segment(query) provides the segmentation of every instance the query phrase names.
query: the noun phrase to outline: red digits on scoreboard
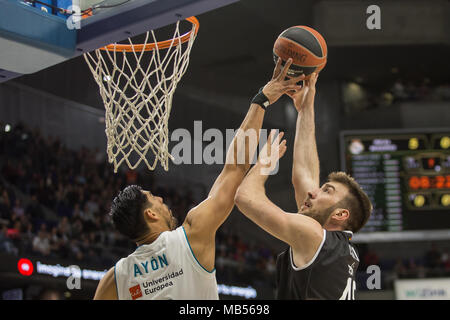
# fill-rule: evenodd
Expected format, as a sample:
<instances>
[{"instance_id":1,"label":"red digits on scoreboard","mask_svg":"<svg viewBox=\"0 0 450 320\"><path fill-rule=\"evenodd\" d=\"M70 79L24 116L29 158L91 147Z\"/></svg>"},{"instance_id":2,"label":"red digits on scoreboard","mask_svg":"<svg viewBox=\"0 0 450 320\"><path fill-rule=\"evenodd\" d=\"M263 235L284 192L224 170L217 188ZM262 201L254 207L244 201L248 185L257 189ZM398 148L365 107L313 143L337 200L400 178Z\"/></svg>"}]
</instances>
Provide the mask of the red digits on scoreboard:
<instances>
[{"instance_id":1,"label":"red digits on scoreboard","mask_svg":"<svg viewBox=\"0 0 450 320\"><path fill-rule=\"evenodd\" d=\"M429 169L433 169L434 168L435 162L434 158L429 158L428 161L428 167Z\"/></svg>"},{"instance_id":2,"label":"red digits on scoreboard","mask_svg":"<svg viewBox=\"0 0 450 320\"><path fill-rule=\"evenodd\" d=\"M420 187L420 181L418 177L414 176L411 176L409 180L409 184L410 188L415 189L419 189Z\"/></svg>"},{"instance_id":3,"label":"red digits on scoreboard","mask_svg":"<svg viewBox=\"0 0 450 320\"><path fill-rule=\"evenodd\" d=\"M442 176L437 176L436 179L436 188L440 189L444 188L445 180L446 179Z\"/></svg>"},{"instance_id":4,"label":"red digits on scoreboard","mask_svg":"<svg viewBox=\"0 0 450 320\"><path fill-rule=\"evenodd\" d=\"M420 179L420 184L422 189L429 189L430 187L430 181L429 177L423 176Z\"/></svg>"},{"instance_id":5,"label":"red digits on scoreboard","mask_svg":"<svg viewBox=\"0 0 450 320\"><path fill-rule=\"evenodd\" d=\"M450 188L450 175L446 175L448 176L438 176L432 177L424 176L416 177L418 176L413 176L409 178L409 187L412 189L439 189Z\"/></svg>"}]
</instances>

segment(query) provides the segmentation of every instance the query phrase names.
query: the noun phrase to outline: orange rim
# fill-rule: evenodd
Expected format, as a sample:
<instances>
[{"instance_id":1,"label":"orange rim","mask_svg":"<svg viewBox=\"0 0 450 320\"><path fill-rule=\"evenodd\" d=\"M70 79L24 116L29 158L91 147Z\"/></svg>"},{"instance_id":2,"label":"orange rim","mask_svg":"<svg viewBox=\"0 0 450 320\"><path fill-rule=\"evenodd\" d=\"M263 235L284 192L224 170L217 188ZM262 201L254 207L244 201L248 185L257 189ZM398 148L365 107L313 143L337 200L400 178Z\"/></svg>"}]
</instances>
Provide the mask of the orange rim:
<instances>
[{"instance_id":1,"label":"orange rim","mask_svg":"<svg viewBox=\"0 0 450 320\"><path fill-rule=\"evenodd\" d=\"M183 43L187 42L190 38L192 33L192 30L176 38L155 43L143 44L136 44L132 45L124 44L111 44L104 47L100 48L101 50L114 51L136 52L149 51L153 51L156 47L159 49L166 49L170 47L175 43L179 41ZM195 27L195 35L197 35L200 25L198 19L193 16L185 19L197 27Z\"/></svg>"}]
</instances>

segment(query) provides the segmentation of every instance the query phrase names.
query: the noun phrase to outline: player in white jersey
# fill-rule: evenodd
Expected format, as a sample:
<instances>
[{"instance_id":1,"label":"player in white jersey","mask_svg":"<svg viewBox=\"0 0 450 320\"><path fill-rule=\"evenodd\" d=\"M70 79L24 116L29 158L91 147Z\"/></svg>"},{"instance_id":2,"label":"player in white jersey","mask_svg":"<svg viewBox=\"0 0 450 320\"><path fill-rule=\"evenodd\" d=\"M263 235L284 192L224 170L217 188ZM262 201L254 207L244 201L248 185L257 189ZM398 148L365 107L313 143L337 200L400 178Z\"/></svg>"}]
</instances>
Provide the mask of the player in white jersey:
<instances>
[{"instance_id":1,"label":"player in white jersey","mask_svg":"<svg viewBox=\"0 0 450 320\"><path fill-rule=\"evenodd\" d=\"M207 198L197 206L189 211L182 225L176 229L177 222L162 198L143 190L138 186L127 186L113 201L110 213L115 226L120 232L134 241L139 246L134 253L118 261L116 265L107 272L98 285L94 299L218 299L217 287L214 264L215 258L215 233L233 209L236 191L248 171L257 143L247 143L246 134L254 130L258 139L266 108L286 92L301 89L297 84L304 76L286 80L286 74L293 60L288 60L283 69L279 60L275 68L272 78L253 99L248 112L228 150L224 167L212 187ZM246 161L239 160L243 154Z\"/></svg>"}]
</instances>

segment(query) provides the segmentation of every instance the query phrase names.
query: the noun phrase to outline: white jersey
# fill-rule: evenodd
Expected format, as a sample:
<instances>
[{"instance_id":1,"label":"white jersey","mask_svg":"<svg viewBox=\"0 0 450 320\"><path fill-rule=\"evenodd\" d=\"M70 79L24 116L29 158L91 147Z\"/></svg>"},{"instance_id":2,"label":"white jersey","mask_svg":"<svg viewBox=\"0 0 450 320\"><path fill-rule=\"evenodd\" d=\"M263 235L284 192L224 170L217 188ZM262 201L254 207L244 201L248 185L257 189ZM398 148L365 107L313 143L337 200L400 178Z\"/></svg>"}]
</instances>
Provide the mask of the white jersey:
<instances>
[{"instance_id":1,"label":"white jersey","mask_svg":"<svg viewBox=\"0 0 450 320\"><path fill-rule=\"evenodd\" d=\"M215 271L210 272L203 268L197 260L189 244L184 228L181 226L175 230L163 232L153 243L139 246L133 253L117 262L114 269L118 300L145 300L160 299L183 300L197 300L218 299L218 292Z\"/></svg>"}]
</instances>

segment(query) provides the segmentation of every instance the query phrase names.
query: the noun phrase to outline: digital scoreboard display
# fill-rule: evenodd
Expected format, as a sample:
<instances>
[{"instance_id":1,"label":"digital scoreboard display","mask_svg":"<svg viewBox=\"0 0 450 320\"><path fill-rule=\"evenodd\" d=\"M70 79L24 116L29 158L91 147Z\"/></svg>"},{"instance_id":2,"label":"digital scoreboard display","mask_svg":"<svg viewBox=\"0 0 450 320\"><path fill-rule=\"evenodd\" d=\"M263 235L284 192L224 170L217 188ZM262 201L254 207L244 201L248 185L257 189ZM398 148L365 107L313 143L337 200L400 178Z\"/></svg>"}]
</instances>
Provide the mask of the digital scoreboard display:
<instances>
[{"instance_id":1,"label":"digital scoreboard display","mask_svg":"<svg viewBox=\"0 0 450 320\"><path fill-rule=\"evenodd\" d=\"M370 198L374 207L371 218L361 232L373 232L450 229L450 128L431 131L422 130L408 131L347 131L341 132L341 161L342 169L353 176Z\"/></svg>"}]
</instances>

